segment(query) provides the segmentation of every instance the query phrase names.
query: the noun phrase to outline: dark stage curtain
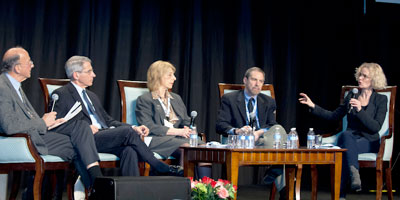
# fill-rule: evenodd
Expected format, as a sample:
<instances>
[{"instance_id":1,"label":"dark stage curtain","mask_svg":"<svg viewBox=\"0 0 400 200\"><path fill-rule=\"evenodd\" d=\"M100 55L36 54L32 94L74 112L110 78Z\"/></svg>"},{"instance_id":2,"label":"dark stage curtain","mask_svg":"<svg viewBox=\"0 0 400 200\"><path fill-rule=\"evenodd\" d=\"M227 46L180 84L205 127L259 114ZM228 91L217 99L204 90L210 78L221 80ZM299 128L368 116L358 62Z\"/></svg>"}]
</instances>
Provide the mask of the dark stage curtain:
<instances>
[{"instance_id":1,"label":"dark stage curtain","mask_svg":"<svg viewBox=\"0 0 400 200\"><path fill-rule=\"evenodd\" d=\"M242 83L243 75L246 69L253 66L258 66L266 72L266 83L274 83L277 105L277 119L287 130L291 127L297 127L302 144L305 144L306 133L309 127L314 127L318 133L337 128L337 123L323 121L310 115L306 107L298 104L298 92L305 92L318 104L329 109L334 109L338 105L341 86L357 84L354 78L354 69L364 62L376 62L381 64L387 76L389 85L398 85L398 55L400 51L400 5L376 3L371 0L366 1L366 13L364 13L364 0L306 1L231 0L227 1L209 0L141 0L122 0L118 1L94 0L0 0L0 51L2 55L8 48L18 45L28 49L35 64L31 79L25 81L23 87L38 112L43 113L44 108L37 77L65 78L64 63L72 55L84 55L92 59L95 72L97 76L91 90L98 94L107 110L117 120L120 116L120 100L116 80L120 79L133 80L146 80L146 72L149 65L158 59L171 61L177 68L176 74L177 78L173 91L181 95L189 111L194 110L198 111L197 123L200 131L204 131L210 140L218 140L218 136L215 132L215 124L219 102L217 84L221 82L230 83ZM395 147L394 157L398 156L399 148ZM399 118L397 108L396 115L396 125ZM395 167L394 177L400 171Z\"/></svg>"}]
</instances>

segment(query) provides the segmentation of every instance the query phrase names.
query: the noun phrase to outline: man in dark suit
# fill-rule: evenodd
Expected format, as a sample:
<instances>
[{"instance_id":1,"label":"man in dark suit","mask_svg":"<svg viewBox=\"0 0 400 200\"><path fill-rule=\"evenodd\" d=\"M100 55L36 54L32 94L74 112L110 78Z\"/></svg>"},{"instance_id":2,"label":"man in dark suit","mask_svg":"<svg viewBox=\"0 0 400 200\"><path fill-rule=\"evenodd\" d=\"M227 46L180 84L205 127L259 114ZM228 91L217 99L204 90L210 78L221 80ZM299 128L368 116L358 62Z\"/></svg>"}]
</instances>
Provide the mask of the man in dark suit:
<instances>
[{"instance_id":1,"label":"man in dark suit","mask_svg":"<svg viewBox=\"0 0 400 200\"><path fill-rule=\"evenodd\" d=\"M255 123L256 131L254 132L255 140L257 145L264 145L265 142L259 138L267 137L272 138L272 126L279 126L281 130L285 130L275 121L276 104L274 99L264 94L260 93L265 80L265 74L263 70L257 67L252 67L247 70L244 76L243 81L245 88L244 90L236 91L229 93L223 95L216 124L217 133L224 135L224 136L237 134L245 128L250 128L251 115L255 116ZM283 189L285 185L282 174L282 168L272 167L267 173L266 182L271 183L276 178L275 182L278 190L281 191L281 197L283 197L284 191ZM264 141L270 144L272 140ZM286 134L281 135L286 138Z\"/></svg>"},{"instance_id":2,"label":"man in dark suit","mask_svg":"<svg viewBox=\"0 0 400 200\"><path fill-rule=\"evenodd\" d=\"M55 132L48 131L48 128L57 123L61 123L62 119L56 120L56 112L46 113L40 118L26 97L21 87L21 83L31 77L31 70L34 66L27 51L20 47L10 48L4 55L2 62L2 73L0 76L0 132L10 135L17 133L25 133L29 134L38 152L43 155L49 154L58 156L67 161L74 161L79 173L84 177L88 177L93 181L97 176L101 176L98 160L98 155L92 135L86 131L91 129L83 127L81 130L77 127L71 130L71 137Z\"/></svg>"},{"instance_id":3,"label":"man in dark suit","mask_svg":"<svg viewBox=\"0 0 400 200\"><path fill-rule=\"evenodd\" d=\"M98 152L103 153L111 153L116 155L121 159L120 168L123 176L139 176L138 162L139 157L144 161L149 163L156 171L163 173L168 173L172 175L178 175L182 173L182 170L176 166L169 166L155 158L153 154L141 139L140 135L147 136L150 130L145 126L132 126L113 119L103 108L99 99L96 94L86 89L93 84L93 80L96 76L94 72L89 58L81 56L73 56L66 62L65 67L66 73L71 82L64 86L54 91L53 94L59 94L59 99L55 104L54 109L59 117L65 116L69 110L77 101L81 103L82 107L82 111L64 125L56 129L58 132L68 134L73 126L69 125L78 121L82 121L86 123L94 137Z\"/></svg>"},{"instance_id":4,"label":"man in dark suit","mask_svg":"<svg viewBox=\"0 0 400 200\"><path fill-rule=\"evenodd\" d=\"M254 67L247 70L243 79L245 90L236 91L223 95L216 125L216 129L219 134L227 135L232 134L237 134L240 130L242 128L249 126L250 117L250 113L255 112L256 124L257 130L254 134L257 140L261 136L272 126L276 124L275 116L276 104L274 99L264 94L260 93L264 82L264 73L259 67Z\"/></svg>"}]
</instances>

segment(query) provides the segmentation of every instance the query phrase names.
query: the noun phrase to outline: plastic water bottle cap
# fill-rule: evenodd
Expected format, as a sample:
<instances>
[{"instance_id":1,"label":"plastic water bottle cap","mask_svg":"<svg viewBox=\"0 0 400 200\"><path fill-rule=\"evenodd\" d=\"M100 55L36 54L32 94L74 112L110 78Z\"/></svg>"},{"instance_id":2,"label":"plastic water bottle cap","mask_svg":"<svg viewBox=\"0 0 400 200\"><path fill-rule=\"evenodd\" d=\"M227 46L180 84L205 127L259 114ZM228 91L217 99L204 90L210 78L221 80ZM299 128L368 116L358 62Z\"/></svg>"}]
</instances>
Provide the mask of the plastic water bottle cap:
<instances>
[{"instance_id":1,"label":"plastic water bottle cap","mask_svg":"<svg viewBox=\"0 0 400 200\"><path fill-rule=\"evenodd\" d=\"M309 128L310 131L313 131L313 128Z\"/></svg>"},{"instance_id":2,"label":"plastic water bottle cap","mask_svg":"<svg viewBox=\"0 0 400 200\"><path fill-rule=\"evenodd\" d=\"M291 127L291 131L295 131L297 129L293 127L292 129Z\"/></svg>"}]
</instances>

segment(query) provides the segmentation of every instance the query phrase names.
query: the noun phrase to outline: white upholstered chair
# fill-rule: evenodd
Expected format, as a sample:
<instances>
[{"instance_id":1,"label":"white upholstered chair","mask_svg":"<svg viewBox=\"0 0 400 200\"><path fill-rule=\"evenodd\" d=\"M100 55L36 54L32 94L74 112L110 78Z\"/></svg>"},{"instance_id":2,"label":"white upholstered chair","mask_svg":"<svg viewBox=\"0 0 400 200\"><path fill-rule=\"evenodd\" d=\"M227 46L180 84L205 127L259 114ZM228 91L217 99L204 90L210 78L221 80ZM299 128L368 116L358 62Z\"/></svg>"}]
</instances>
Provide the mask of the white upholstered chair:
<instances>
[{"instance_id":1,"label":"white upholstered chair","mask_svg":"<svg viewBox=\"0 0 400 200\"><path fill-rule=\"evenodd\" d=\"M383 179L383 174L385 171L386 177L386 185L388 193L388 199L393 200L392 185L392 178L391 174L392 168L392 158L394 135L394 119L395 103L397 86L389 86L384 89L377 90L375 91L388 97L388 102L387 107L388 112L386 114L385 120L379 133L380 137L380 147L378 153L365 153L359 154L358 158L359 162L360 168L376 168L376 199L382 199ZM342 121L341 131L334 135L328 134L324 136L322 143L325 144L331 144L336 145L338 136L347 128L347 117L345 116ZM344 98L350 90L358 87L354 86L343 86L341 94L341 103L343 102ZM312 170L313 181L317 181L317 170ZM313 165L312 168L316 168ZM316 194L314 198L316 199Z\"/></svg>"},{"instance_id":2,"label":"white upholstered chair","mask_svg":"<svg viewBox=\"0 0 400 200\"><path fill-rule=\"evenodd\" d=\"M70 80L68 79L57 79L43 78L39 78L39 82L41 87L44 100L44 102L45 112L49 112L48 109L50 98L49 98L53 91L57 89L70 82ZM99 156L100 160L99 164L101 168L115 168L119 167L119 161L120 159L116 155L108 153L99 153ZM72 187L70 190L71 196L73 192L73 194L75 199L77 199L86 198L86 194L87 192L79 178L75 183L74 188L74 193ZM144 165L144 163L140 162L139 167ZM143 174L143 171L141 171L141 174ZM73 186L67 186L69 187L67 188L71 187Z\"/></svg>"},{"instance_id":3,"label":"white upholstered chair","mask_svg":"<svg viewBox=\"0 0 400 200\"><path fill-rule=\"evenodd\" d=\"M143 81L117 80L119 88L121 100L121 121L133 125L139 125L136 119L136 115L135 113L137 98L143 94L149 91L147 87L147 82ZM175 158L171 156L166 158L153 151L155 157L160 160L170 165ZM150 167L147 163L144 169L144 174L145 176L149 174ZM144 137L144 141L148 147L151 141L151 137Z\"/></svg>"}]
</instances>

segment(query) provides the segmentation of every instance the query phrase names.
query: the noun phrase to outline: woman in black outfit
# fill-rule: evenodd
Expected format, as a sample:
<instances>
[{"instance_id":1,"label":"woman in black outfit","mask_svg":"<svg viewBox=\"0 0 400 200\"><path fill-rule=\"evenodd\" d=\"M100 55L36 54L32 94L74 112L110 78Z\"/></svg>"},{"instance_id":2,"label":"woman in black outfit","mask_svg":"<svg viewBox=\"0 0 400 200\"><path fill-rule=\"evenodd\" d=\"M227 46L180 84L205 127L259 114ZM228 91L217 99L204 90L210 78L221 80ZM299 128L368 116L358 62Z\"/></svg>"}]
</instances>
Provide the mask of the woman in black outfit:
<instances>
[{"instance_id":1,"label":"woman in black outfit","mask_svg":"<svg viewBox=\"0 0 400 200\"><path fill-rule=\"evenodd\" d=\"M312 114L328 120L340 120L347 114L347 129L338 136L338 146L347 149L343 156L343 160L341 182L341 189L340 194L341 200L346 198L346 190L349 174L351 178L351 189L357 191L361 191L361 182L359 173L358 154L363 153L377 153L379 149L380 137L378 132L381 128L386 116L388 98L384 95L378 94L374 89L381 89L387 86L386 78L382 69L377 63L363 63L360 67L356 69L355 77L358 82L360 92L354 95L351 90L345 98L343 103L335 111L329 111L324 109L313 103L309 97L305 93L300 93L301 98L299 99L300 103L305 104L309 106Z\"/></svg>"}]
</instances>

